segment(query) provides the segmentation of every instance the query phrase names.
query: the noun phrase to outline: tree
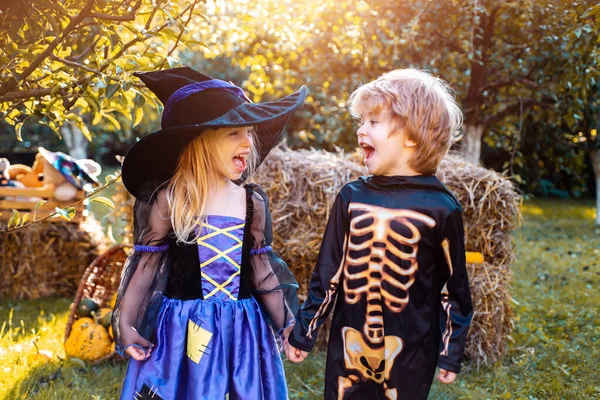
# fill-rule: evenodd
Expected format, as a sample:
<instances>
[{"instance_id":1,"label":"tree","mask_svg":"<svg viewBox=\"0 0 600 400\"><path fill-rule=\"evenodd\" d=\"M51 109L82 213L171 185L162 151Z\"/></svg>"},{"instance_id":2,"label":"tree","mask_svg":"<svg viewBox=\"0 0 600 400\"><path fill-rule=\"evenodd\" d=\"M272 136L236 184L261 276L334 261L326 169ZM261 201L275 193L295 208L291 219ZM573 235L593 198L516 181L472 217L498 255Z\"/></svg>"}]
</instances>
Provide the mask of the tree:
<instances>
[{"instance_id":1,"label":"tree","mask_svg":"<svg viewBox=\"0 0 600 400\"><path fill-rule=\"evenodd\" d=\"M505 138L504 134L517 135L519 129L502 129L503 125L518 126L524 114L534 106L555 109L560 94L547 89L549 80L542 67L556 58L558 38L564 34L565 26L557 23L572 7L561 0L453 0L433 2L422 0L392 2L381 0L367 1L324 1L317 4L309 0L287 1L263 0L236 2L235 9L229 4L222 5L217 14L230 16L226 19L213 20L217 28L206 54L206 58L230 57L236 67L248 70L249 76L244 86L257 99L285 94L304 82L310 87L311 93L301 120L292 121L301 131L298 136L309 146L330 147L334 144L346 147L355 146L354 127L345 107L346 98L359 84L369 81L394 68L413 67L425 69L447 80L454 89L465 113L462 149L475 163L479 161L483 140L495 146L519 142L514 138ZM494 131L494 137L485 134Z\"/></svg>"},{"instance_id":2,"label":"tree","mask_svg":"<svg viewBox=\"0 0 600 400\"><path fill-rule=\"evenodd\" d=\"M175 53L180 44L194 45L200 44L190 27L204 21L197 4L205 0L179 1L157 0L35 0L30 2L3 0L0 4L0 48L4 50L0 54L0 114L7 123L14 126L17 138L22 141L24 127L37 122L75 142L79 133L91 141L94 128L102 125L103 129L127 131L143 123L145 112L158 110L158 105L153 96L147 98L132 75L133 71L153 70L176 64ZM143 107L148 99L151 107Z\"/></svg>"},{"instance_id":3,"label":"tree","mask_svg":"<svg viewBox=\"0 0 600 400\"><path fill-rule=\"evenodd\" d=\"M560 47L562 58L561 67L555 70L554 82L558 83L559 90L564 93L565 102L561 103L560 124L564 140L572 147L587 154L595 176L597 209L595 223L600 226L600 139L597 134L600 129L600 53L598 47L600 20L600 4L590 6L584 3L576 3L568 18L569 28Z\"/></svg>"}]
</instances>

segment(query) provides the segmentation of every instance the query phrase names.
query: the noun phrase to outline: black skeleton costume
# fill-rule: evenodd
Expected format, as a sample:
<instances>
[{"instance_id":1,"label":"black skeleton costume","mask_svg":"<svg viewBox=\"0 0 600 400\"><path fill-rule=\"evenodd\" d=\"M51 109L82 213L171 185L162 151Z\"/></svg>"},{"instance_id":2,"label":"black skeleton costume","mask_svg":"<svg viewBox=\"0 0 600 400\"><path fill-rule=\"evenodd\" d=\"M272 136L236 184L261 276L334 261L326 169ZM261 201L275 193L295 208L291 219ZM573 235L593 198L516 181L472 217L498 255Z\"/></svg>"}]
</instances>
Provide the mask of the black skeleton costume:
<instances>
[{"instance_id":1,"label":"black skeleton costume","mask_svg":"<svg viewBox=\"0 0 600 400\"><path fill-rule=\"evenodd\" d=\"M417 176L376 176L361 178L346 185L337 196L326 229L317 263L310 283L308 297L298 314L295 327L288 340L291 345L306 352L313 349L318 329L335 304L328 351L324 399L426 399L437 366L455 372L460 371L466 337L472 316L472 305L465 262L464 235L460 204L449 190L434 176Z\"/></svg>"}]
</instances>

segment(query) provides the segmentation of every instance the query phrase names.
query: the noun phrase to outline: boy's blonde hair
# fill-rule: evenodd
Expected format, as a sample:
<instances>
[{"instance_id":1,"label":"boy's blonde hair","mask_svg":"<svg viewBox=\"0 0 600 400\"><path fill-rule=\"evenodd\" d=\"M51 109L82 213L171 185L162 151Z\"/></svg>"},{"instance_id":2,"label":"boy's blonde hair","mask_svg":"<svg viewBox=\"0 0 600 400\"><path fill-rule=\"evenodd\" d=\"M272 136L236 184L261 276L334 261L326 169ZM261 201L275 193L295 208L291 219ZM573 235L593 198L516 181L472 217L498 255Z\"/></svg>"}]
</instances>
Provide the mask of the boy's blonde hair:
<instances>
[{"instance_id":1,"label":"boy's blonde hair","mask_svg":"<svg viewBox=\"0 0 600 400\"><path fill-rule=\"evenodd\" d=\"M216 183L219 176L219 170L225 170L227 161L217 146L219 135L219 130L207 130L191 141L184 149L179 158L177 167L173 177L169 182L167 192L167 197L170 210L170 218L173 229L179 243L195 243L200 236L201 230L195 228L200 224L205 221L208 198L209 188ZM250 175L256 168L259 158L256 136L253 129L253 144L251 152L247 160L247 174Z\"/></svg>"},{"instance_id":2,"label":"boy's blonde hair","mask_svg":"<svg viewBox=\"0 0 600 400\"><path fill-rule=\"evenodd\" d=\"M458 131L462 123L462 113L447 83L425 72L414 69L397 69L383 75L374 81L360 87L351 94L349 101L350 113L357 118L366 113L378 114L386 110L393 113L393 119L396 129L404 129L409 139L416 143L415 152L408 162L410 167L423 174L434 174L441 161L457 137Z\"/></svg>"}]
</instances>

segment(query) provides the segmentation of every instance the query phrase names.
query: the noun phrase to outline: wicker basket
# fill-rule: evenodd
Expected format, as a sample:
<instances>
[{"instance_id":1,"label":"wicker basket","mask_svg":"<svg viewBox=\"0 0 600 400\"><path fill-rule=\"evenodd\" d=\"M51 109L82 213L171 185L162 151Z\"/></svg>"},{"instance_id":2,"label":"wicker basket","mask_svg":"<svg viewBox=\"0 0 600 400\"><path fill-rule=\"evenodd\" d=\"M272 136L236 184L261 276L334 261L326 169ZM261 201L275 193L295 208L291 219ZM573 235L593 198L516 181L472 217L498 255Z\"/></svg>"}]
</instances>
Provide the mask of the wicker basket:
<instances>
[{"instance_id":1,"label":"wicker basket","mask_svg":"<svg viewBox=\"0 0 600 400\"><path fill-rule=\"evenodd\" d=\"M120 281L121 272L127 257L127 250L132 247L129 245L115 245L99 256L87 267L82 277L73 302L70 308L70 312L65 331L65 343L71 332L72 326L76 319L76 312L80 302L84 298L90 299L97 303L100 307L108 307L113 296L117 292ZM94 365L113 358L120 359L117 353L113 352L99 359L94 361Z\"/></svg>"}]
</instances>

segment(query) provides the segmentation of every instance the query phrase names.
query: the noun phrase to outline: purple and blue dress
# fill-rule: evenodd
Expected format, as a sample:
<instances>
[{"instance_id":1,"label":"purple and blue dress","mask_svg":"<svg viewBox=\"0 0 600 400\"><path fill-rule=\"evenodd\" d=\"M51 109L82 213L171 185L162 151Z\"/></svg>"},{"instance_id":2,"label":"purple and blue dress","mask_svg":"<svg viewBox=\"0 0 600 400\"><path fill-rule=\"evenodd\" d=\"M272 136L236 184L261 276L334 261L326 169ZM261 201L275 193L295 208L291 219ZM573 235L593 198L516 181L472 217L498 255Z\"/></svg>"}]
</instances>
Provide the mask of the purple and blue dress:
<instances>
[{"instance_id":1,"label":"purple and blue dress","mask_svg":"<svg viewBox=\"0 0 600 400\"><path fill-rule=\"evenodd\" d=\"M120 399L287 399L287 389L282 361L279 353L278 336L293 320L293 309L298 306L295 297L296 283L282 260L270 247L272 236L266 196L255 185L247 185L248 211L245 220L229 216L208 215L195 243L182 245L176 243L169 234L163 235L170 228L163 225L161 207L165 207L159 193L156 198L136 206L136 218L149 210L139 210L150 206L147 222L139 233L141 240L125 266L113 321L116 341L121 349L132 343L126 327L132 325L138 333L154 344L151 356L144 361L130 360ZM133 301L133 293L143 301ZM129 324L119 324L123 317Z\"/></svg>"}]
</instances>

